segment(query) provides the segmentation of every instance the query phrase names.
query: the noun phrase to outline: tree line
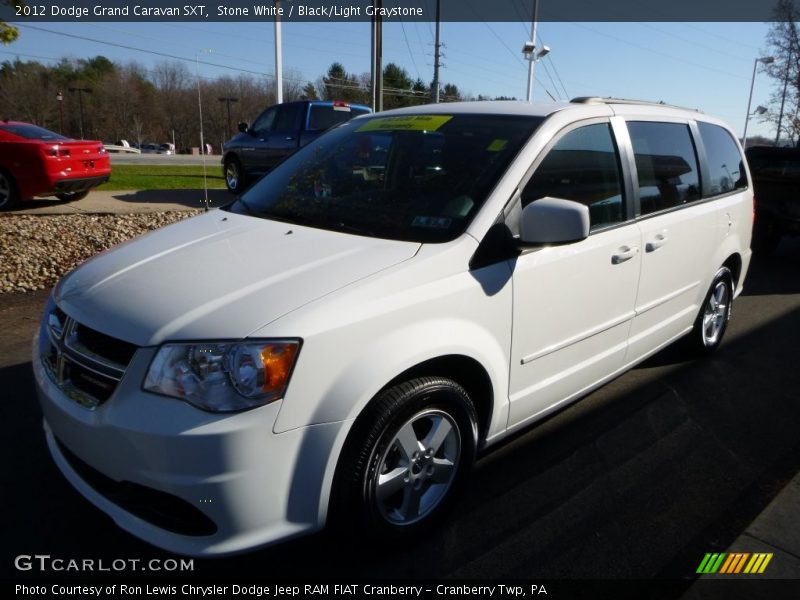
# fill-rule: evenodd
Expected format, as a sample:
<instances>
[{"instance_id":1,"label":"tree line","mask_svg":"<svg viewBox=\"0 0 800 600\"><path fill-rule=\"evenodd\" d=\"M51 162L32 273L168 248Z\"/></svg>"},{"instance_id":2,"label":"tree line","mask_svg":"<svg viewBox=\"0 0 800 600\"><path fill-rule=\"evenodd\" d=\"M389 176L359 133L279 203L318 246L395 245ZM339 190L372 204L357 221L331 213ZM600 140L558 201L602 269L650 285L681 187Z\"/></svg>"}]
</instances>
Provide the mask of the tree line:
<instances>
[{"instance_id":1,"label":"tree line","mask_svg":"<svg viewBox=\"0 0 800 600\"><path fill-rule=\"evenodd\" d=\"M779 0L774 11L775 20L772 24L766 39L767 49L761 56L773 58L771 62L762 63L762 68L773 80L772 92L768 104L768 111L761 116L760 120L773 124L776 130L775 143L786 144L800 144L800 29L798 25L800 18L800 7L791 0Z\"/></svg>"},{"instance_id":2,"label":"tree line","mask_svg":"<svg viewBox=\"0 0 800 600\"><path fill-rule=\"evenodd\" d=\"M177 61L162 62L149 69L138 63L117 64L102 56L88 59L62 60L53 66L35 61L16 60L0 63L0 118L30 122L71 137L81 137L113 143L125 140L131 143L153 142L157 143L174 142L180 152L199 146L200 107L205 140L216 149L236 132L238 121L251 121L265 108L275 103L275 83L273 77L248 74L199 79L184 63ZM284 73L283 100L288 101L306 99L340 100L371 105L371 85L369 73L357 75L348 72L341 63L335 62L316 82L304 81L296 71L289 69ZM390 62L384 69L384 109L431 102L431 87L418 79L413 81L405 69ZM454 84L444 84L440 94L441 102L484 98L466 97Z\"/></svg>"}]
</instances>

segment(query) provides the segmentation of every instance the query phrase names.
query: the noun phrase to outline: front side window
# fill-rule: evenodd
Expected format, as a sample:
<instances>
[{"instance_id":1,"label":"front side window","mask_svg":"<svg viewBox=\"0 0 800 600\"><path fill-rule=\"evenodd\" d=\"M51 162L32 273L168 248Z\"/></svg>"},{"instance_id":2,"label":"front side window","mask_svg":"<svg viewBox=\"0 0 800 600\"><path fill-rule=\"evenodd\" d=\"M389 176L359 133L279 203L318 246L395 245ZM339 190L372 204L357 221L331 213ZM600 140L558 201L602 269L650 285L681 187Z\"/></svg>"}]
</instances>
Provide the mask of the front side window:
<instances>
[{"instance_id":1,"label":"front side window","mask_svg":"<svg viewBox=\"0 0 800 600\"><path fill-rule=\"evenodd\" d=\"M267 110L258 117L251 128L253 132L259 135L266 135L271 131L274 125L279 107L274 107Z\"/></svg>"},{"instance_id":2,"label":"front side window","mask_svg":"<svg viewBox=\"0 0 800 600\"><path fill-rule=\"evenodd\" d=\"M642 216L643 215L671 208L700 199L700 187L697 158L688 125L679 123L649 122L629 122L628 127L635 156Z\"/></svg>"},{"instance_id":3,"label":"front side window","mask_svg":"<svg viewBox=\"0 0 800 600\"><path fill-rule=\"evenodd\" d=\"M624 221L625 217L619 159L609 123L602 123L581 127L564 135L549 151L522 192L522 206L546 196L579 202L589 207L591 228L595 229Z\"/></svg>"},{"instance_id":4,"label":"front side window","mask_svg":"<svg viewBox=\"0 0 800 600\"><path fill-rule=\"evenodd\" d=\"M289 157L255 185L229 208L234 212L302 225L391 239L425 242L442 242L454 239L464 231L521 148L542 120L538 117L495 115L415 115L396 117L376 116L349 122L330 131Z\"/></svg>"},{"instance_id":5,"label":"front side window","mask_svg":"<svg viewBox=\"0 0 800 600\"><path fill-rule=\"evenodd\" d=\"M747 187L747 178L743 159L737 146L729 132L719 126L699 121L698 127L706 154L710 173L710 195L716 195Z\"/></svg>"}]
</instances>

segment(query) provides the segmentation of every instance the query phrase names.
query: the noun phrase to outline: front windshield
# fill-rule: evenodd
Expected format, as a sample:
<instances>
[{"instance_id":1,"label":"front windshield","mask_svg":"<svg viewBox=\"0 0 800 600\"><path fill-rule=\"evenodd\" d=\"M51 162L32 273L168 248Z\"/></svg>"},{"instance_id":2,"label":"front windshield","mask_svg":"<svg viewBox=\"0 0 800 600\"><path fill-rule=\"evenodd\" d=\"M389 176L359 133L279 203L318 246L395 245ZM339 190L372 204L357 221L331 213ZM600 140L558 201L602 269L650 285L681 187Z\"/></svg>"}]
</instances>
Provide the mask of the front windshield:
<instances>
[{"instance_id":1,"label":"front windshield","mask_svg":"<svg viewBox=\"0 0 800 600\"><path fill-rule=\"evenodd\" d=\"M540 117L460 114L452 115L433 114L390 117L380 116L352 121L333 130L291 156L258 182L228 209L234 212L315 227L391 239L422 242L442 242L452 240L463 232L514 157L541 121Z\"/></svg>"}]
</instances>

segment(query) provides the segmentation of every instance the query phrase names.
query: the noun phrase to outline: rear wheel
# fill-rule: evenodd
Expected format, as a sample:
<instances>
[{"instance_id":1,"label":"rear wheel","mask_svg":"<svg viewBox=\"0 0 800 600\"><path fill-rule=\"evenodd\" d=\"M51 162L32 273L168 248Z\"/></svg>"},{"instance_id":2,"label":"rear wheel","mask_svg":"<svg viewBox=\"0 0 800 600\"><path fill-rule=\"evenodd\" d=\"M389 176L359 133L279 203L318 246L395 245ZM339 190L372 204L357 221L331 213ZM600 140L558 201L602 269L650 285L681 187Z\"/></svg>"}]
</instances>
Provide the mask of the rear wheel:
<instances>
[{"instance_id":1,"label":"rear wheel","mask_svg":"<svg viewBox=\"0 0 800 600\"><path fill-rule=\"evenodd\" d=\"M55 196L60 200L65 202L72 201L77 201L83 199L88 196L90 190L83 190L85 191L73 192L69 192L59 193Z\"/></svg>"},{"instance_id":2,"label":"rear wheel","mask_svg":"<svg viewBox=\"0 0 800 600\"><path fill-rule=\"evenodd\" d=\"M425 377L411 380L388 389L380 395L356 422L346 444L338 465L331 510L333 522L351 531L353 526L372 536L384 539L407 539L427 530L443 518L459 493L474 462L476 449L477 419L474 406L466 391L454 381L438 377Z\"/></svg>"},{"instance_id":3,"label":"rear wheel","mask_svg":"<svg viewBox=\"0 0 800 600\"><path fill-rule=\"evenodd\" d=\"M226 187L232 193L238 194L242 192L245 186L245 176L240 161L234 156L233 156L226 159L224 165L224 172Z\"/></svg>"},{"instance_id":4,"label":"rear wheel","mask_svg":"<svg viewBox=\"0 0 800 600\"><path fill-rule=\"evenodd\" d=\"M706 296L695 323L690 339L692 348L696 353L706 355L711 353L717 349L721 343L727 328L731 313L731 306L733 298L733 280L731 272L727 267L722 267L717 273Z\"/></svg>"},{"instance_id":5,"label":"rear wheel","mask_svg":"<svg viewBox=\"0 0 800 600\"><path fill-rule=\"evenodd\" d=\"M0 210L8 210L14 208L19 202L19 194L14 180L11 175L0 168Z\"/></svg>"}]
</instances>

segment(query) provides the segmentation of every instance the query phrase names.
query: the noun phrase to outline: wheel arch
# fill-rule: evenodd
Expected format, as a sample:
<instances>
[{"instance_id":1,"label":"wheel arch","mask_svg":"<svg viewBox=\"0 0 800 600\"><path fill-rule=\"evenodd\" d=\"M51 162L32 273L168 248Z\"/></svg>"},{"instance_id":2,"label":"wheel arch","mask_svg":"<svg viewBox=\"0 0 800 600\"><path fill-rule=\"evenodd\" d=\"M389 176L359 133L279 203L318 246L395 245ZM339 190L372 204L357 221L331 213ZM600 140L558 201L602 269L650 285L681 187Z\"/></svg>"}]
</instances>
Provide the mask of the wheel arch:
<instances>
[{"instance_id":1,"label":"wheel arch","mask_svg":"<svg viewBox=\"0 0 800 600\"><path fill-rule=\"evenodd\" d=\"M737 252L732 254L723 262L721 266L726 267L730 270L733 280L734 290L739 287L740 280L742 273L742 269L743 263L741 255Z\"/></svg>"},{"instance_id":2,"label":"wheel arch","mask_svg":"<svg viewBox=\"0 0 800 600\"><path fill-rule=\"evenodd\" d=\"M449 354L426 360L403 371L386 384L370 402L370 404L386 389L407 380L421 377L432 376L444 377L453 380L465 389L473 402L478 418L478 445L487 437L494 406L494 390L490 376L482 364L474 358L465 355L455 354ZM362 414L368 408L364 407Z\"/></svg>"}]
</instances>

